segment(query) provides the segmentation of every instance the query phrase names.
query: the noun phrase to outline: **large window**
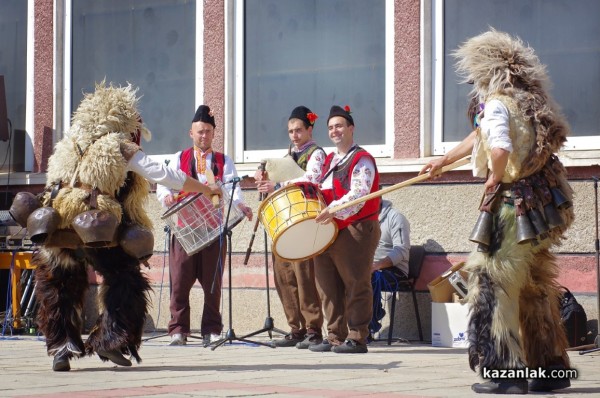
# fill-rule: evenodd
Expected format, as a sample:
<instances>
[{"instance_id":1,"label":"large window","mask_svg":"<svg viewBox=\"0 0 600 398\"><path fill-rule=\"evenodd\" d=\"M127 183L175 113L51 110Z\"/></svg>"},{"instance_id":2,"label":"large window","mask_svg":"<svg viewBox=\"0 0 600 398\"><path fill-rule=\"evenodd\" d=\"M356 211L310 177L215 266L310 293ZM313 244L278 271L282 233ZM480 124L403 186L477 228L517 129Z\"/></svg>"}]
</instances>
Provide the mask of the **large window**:
<instances>
[{"instance_id":1,"label":"large window","mask_svg":"<svg viewBox=\"0 0 600 398\"><path fill-rule=\"evenodd\" d=\"M0 75L4 76L7 115L11 122L13 129L11 141L0 141L0 170L22 171L24 168L26 109L27 33L27 1L19 0L3 0L0 6L0 61ZM9 157L9 150L12 152Z\"/></svg>"},{"instance_id":2,"label":"large window","mask_svg":"<svg viewBox=\"0 0 600 398\"><path fill-rule=\"evenodd\" d=\"M439 154L446 152L453 144L466 136L470 132L466 114L468 86L458 84L451 52L467 39L485 31L491 26L497 29L517 36L534 48L541 62L545 64L552 83L552 95L561 106L571 126L572 134L566 146L567 149L600 149L600 114L598 107L600 98L600 2L592 0L454 0L445 2L436 1L434 11L436 38L434 45L439 63L436 67L435 78L438 82L435 97L438 111L434 113L435 121L435 140L434 153Z\"/></svg>"},{"instance_id":3,"label":"large window","mask_svg":"<svg viewBox=\"0 0 600 398\"><path fill-rule=\"evenodd\" d=\"M140 111L145 123L153 134L152 141L142 144L147 154L166 154L174 152L190 144L188 133L195 109L196 58L195 37L196 6L193 0L72 0L71 110L75 110L82 98L82 92L93 92L95 83L104 80L120 85L129 83L139 88L138 95L142 96L140 103Z\"/></svg>"},{"instance_id":4,"label":"large window","mask_svg":"<svg viewBox=\"0 0 600 398\"><path fill-rule=\"evenodd\" d=\"M236 112L236 135L243 131L243 137L238 137L238 146L243 148L243 158L235 157L239 161L256 161L266 153L287 150L290 143L287 132L287 120L292 109L299 105L307 106L321 117L316 122L313 136L321 146L331 146L326 127L329 110L332 105L350 105L356 126L355 141L361 145L370 148L375 155L389 155L391 145L386 146L386 87L386 37L386 12L392 13L392 2L381 0L245 0L237 2L237 11L243 18L237 18L236 29L243 25L243 51L243 83L235 94L243 97L243 118L239 118L242 112Z\"/></svg>"}]
</instances>

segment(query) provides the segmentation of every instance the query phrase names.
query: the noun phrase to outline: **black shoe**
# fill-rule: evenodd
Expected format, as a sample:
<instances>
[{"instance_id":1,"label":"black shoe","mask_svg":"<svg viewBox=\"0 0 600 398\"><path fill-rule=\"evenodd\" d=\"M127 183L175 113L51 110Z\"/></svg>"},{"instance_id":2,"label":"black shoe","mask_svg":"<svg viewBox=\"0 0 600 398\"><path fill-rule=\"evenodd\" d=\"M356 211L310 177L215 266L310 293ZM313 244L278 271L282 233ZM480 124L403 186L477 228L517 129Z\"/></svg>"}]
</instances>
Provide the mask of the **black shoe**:
<instances>
[{"instance_id":1,"label":"black shoe","mask_svg":"<svg viewBox=\"0 0 600 398\"><path fill-rule=\"evenodd\" d=\"M343 344L332 347L332 351L336 353L367 353L368 351L366 344L361 344L356 341L351 339L347 339Z\"/></svg>"},{"instance_id":2,"label":"black shoe","mask_svg":"<svg viewBox=\"0 0 600 398\"><path fill-rule=\"evenodd\" d=\"M472 385L472 390L477 393L490 394L528 394L528 382L524 379L508 379L496 380L492 379L492 380L482 383L476 383Z\"/></svg>"},{"instance_id":3,"label":"black shoe","mask_svg":"<svg viewBox=\"0 0 600 398\"><path fill-rule=\"evenodd\" d=\"M533 378L529 383L529 390L532 391L543 392L547 392L567 388L571 386L570 380L567 378L554 379L544 378ZM551 365L546 369L551 372L554 370L566 370L565 366L562 364L554 364L556 365Z\"/></svg>"},{"instance_id":4,"label":"black shoe","mask_svg":"<svg viewBox=\"0 0 600 398\"><path fill-rule=\"evenodd\" d=\"M70 371L70 364L69 359L67 354L62 354L54 356L53 363L52 367L53 371Z\"/></svg>"},{"instance_id":5,"label":"black shoe","mask_svg":"<svg viewBox=\"0 0 600 398\"><path fill-rule=\"evenodd\" d=\"M567 388L571 385L569 378L555 379L543 379L539 378L537 379L532 379L529 383L529 391L543 392L547 392Z\"/></svg>"},{"instance_id":6,"label":"black shoe","mask_svg":"<svg viewBox=\"0 0 600 398\"><path fill-rule=\"evenodd\" d=\"M314 334L308 334L303 341L299 342L296 344L296 348L301 349L308 349L310 345L320 344L323 340L323 339L322 335Z\"/></svg>"},{"instance_id":7,"label":"black shoe","mask_svg":"<svg viewBox=\"0 0 600 398\"><path fill-rule=\"evenodd\" d=\"M332 346L328 340L327 339L323 339L321 343L309 345L308 349L311 351L316 352L328 352L332 350Z\"/></svg>"},{"instance_id":8,"label":"black shoe","mask_svg":"<svg viewBox=\"0 0 600 398\"><path fill-rule=\"evenodd\" d=\"M107 359L118 365L125 366L132 366L132 362L128 359L123 356L119 349L108 350L110 351L98 350L97 353L101 359L105 360Z\"/></svg>"},{"instance_id":9,"label":"black shoe","mask_svg":"<svg viewBox=\"0 0 600 398\"><path fill-rule=\"evenodd\" d=\"M296 346L297 343L302 342L304 338L290 333L283 337L282 339L274 340L273 343L276 347L292 347Z\"/></svg>"}]
</instances>

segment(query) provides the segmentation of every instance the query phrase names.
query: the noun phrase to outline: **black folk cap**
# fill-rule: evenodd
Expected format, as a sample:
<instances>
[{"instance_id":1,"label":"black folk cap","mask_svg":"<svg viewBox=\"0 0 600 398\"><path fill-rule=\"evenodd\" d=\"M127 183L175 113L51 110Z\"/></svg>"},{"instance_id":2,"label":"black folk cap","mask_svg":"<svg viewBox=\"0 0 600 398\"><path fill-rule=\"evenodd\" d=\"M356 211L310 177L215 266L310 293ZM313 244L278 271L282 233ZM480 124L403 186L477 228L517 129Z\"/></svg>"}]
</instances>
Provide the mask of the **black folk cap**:
<instances>
[{"instance_id":1,"label":"black folk cap","mask_svg":"<svg viewBox=\"0 0 600 398\"><path fill-rule=\"evenodd\" d=\"M206 123L213 125L213 127L216 127L214 116L212 110L206 105L200 105L197 109L193 119L192 123L200 121Z\"/></svg>"},{"instance_id":2,"label":"black folk cap","mask_svg":"<svg viewBox=\"0 0 600 398\"><path fill-rule=\"evenodd\" d=\"M346 119L349 123L349 124L354 126L354 122L351 113L350 107L347 105L343 108L339 106L335 105L333 106L332 106L329 114L328 121L333 117L338 116L340 116Z\"/></svg>"}]
</instances>

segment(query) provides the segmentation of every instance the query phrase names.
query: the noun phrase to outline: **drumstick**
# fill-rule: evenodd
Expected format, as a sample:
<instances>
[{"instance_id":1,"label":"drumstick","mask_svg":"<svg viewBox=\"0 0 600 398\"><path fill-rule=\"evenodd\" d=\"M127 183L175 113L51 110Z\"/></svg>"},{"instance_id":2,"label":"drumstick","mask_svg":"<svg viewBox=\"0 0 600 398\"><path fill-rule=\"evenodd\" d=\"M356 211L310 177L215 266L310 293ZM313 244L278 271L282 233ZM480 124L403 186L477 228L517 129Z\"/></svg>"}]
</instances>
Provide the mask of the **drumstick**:
<instances>
[{"instance_id":1,"label":"drumstick","mask_svg":"<svg viewBox=\"0 0 600 398\"><path fill-rule=\"evenodd\" d=\"M250 256L253 244L259 224L260 220L260 218L258 214L257 213L256 221L253 230L246 253L243 265L247 265L248 264L249 256ZM261 162L258 169L262 171L262 174L264 178L264 174L266 166L266 161L262 161L264 162ZM259 197L259 201L263 201L264 197L263 193L260 193Z\"/></svg>"},{"instance_id":2,"label":"drumstick","mask_svg":"<svg viewBox=\"0 0 600 398\"><path fill-rule=\"evenodd\" d=\"M208 184L215 184L215 178L213 173L211 169L210 168L206 168L205 176L206 176ZM219 207L220 202L219 197L218 195L212 195L211 197L213 205L215 208Z\"/></svg>"},{"instance_id":3,"label":"drumstick","mask_svg":"<svg viewBox=\"0 0 600 398\"><path fill-rule=\"evenodd\" d=\"M404 187L429 179L431 176L427 173L426 173L391 186L377 191L351 201L328 209L330 213L335 213L346 208L377 197ZM443 168L434 174L438 175L450 170L460 167L470 162L470 155L449 165L442 167Z\"/></svg>"}]
</instances>

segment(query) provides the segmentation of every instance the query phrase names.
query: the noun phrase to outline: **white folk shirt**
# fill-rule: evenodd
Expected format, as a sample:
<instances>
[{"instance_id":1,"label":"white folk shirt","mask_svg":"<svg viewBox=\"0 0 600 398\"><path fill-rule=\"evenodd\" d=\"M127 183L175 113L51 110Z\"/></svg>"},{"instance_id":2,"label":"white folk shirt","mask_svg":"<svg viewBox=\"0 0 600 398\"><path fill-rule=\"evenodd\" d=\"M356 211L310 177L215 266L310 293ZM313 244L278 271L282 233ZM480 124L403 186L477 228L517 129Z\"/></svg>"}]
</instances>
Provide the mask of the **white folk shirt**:
<instances>
[{"instance_id":1,"label":"white folk shirt","mask_svg":"<svg viewBox=\"0 0 600 398\"><path fill-rule=\"evenodd\" d=\"M509 125L509 112L505 105L497 99L493 99L485 104L484 115L481 121L481 130L485 132L488 137L487 144L490 149L500 148L509 152L513 152L512 142L509 135L510 128ZM473 175L477 177L486 178L488 169L487 164L487 159L482 156L477 157L476 154L484 154L479 149L481 142L481 135L478 133L473 149Z\"/></svg>"},{"instance_id":2,"label":"white folk shirt","mask_svg":"<svg viewBox=\"0 0 600 398\"><path fill-rule=\"evenodd\" d=\"M327 207L330 208L341 205L369 194L371 190L375 173L375 164L369 157L363 156L355 165L351 175L350 190L343 196L340 199L332 201ZM335 213L334 217L343 220L353 215L358 213L363 206L365 201L349 207ZM321 185L321 189L333 189L333 173L331 173ZM344 157L336 153L334 156L330 165L330 170L340 163ZM354 151L356 146L354 145L349 152ZM345 164L351 158L348 157L344 161Z\"/></svg>"}]
</instances>

